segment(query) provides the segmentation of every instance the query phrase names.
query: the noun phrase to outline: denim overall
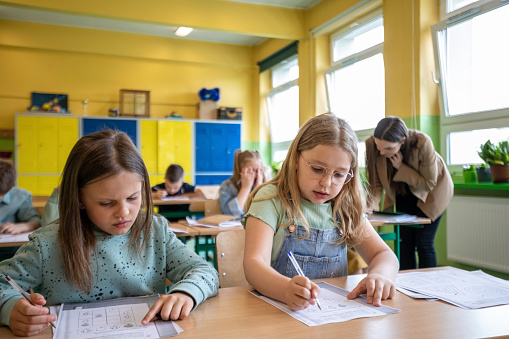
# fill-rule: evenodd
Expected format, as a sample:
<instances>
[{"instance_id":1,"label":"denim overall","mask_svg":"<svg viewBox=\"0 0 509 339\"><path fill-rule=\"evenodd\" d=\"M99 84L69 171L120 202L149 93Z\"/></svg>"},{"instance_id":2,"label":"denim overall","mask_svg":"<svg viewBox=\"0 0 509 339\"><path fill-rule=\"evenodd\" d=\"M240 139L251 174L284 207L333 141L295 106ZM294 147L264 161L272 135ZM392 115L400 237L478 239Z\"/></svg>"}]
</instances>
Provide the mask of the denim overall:
<instances>
[{"instance_id":1,"label":"denim overall","mask_svg":"<svg viewBox=\"0 0 509 339\"><path fill-rule=\"evenodd\" d=\"M345 276L348 275L346 241L338 245L341 234L340 230L336 227L332 229L323 230L311 228L309 237L302 240L298 239L305 236L305 228L299 224L296 228L291 225L285 228L285 238L272 267L281 274L291 278L298 275L289 258L287 252L292 251L305 276L310 279L314 279Z\"/></svg>"}]
</instances>

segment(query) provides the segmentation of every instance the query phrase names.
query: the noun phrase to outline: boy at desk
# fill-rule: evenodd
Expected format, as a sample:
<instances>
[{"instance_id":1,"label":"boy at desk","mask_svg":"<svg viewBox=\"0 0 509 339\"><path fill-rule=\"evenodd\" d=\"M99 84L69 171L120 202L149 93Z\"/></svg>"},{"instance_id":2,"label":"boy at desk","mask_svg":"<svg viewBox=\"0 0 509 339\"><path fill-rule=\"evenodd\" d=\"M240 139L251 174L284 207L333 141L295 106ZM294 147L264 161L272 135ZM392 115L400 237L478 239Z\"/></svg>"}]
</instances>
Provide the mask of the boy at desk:
<instances>
[{"instance_id":1,"label":"boy at desk","mask_svg":"<svg viewBox=\"0 0 509 339\"><path fill-rule=\"evenodd\" d=\"M153 200L161 200L168 197L193 198L205 198L200 189L194 186L184 182L184 170L179 164L171 164L167 169L165 176L165 182L152 187L152 196ZM170 212L189 211L189 204L184 204L180 205L159 205L159 212Z\"/></svg>"},{"instance_id":2,"label":"boy at desk","mask_svg":"<svg viewBox=\"0 0 509 339\"><path fill-rule=\"evenodd\" d=\"M10 234L14 235L32 231L40 227L40 217L37 211L32 205L32 200L30 192L19 188L14 187L16 176L14 167L9 162L0 161L0 234ZM0 261L12 257L19 247L5 247L0 249Z\"/></svg>"}]
</instances>

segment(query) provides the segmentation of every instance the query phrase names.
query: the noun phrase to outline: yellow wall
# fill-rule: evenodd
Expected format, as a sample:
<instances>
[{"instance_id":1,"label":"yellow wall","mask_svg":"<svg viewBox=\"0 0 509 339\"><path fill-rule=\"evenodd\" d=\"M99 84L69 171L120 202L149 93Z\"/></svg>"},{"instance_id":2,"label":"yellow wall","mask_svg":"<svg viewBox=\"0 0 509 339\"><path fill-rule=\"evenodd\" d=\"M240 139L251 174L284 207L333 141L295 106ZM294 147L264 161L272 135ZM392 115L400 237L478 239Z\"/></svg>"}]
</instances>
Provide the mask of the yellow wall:
<instances>
[{"instance_id":1,"label":"yellow wall","mask_svg":"<svg viewBox=\"0 0 509 339\"><path fill-rule=\"evenodd\" d=\"M65 93L69 95L69 110L77 115L83 115L83 100L88 99L87 115L106 115L109 108L118 107L119 89L130 89L149 90L151 95L151 117L163 117L174 111L187 118L198 118L196 105L199 100L197 93L203 87L207 88L220 87L221 98L217 105L243 108L246 122L257 119L258 114L254 114L253 86L256 69L252 61L252 47L245 46L202 42L115 32L0 20L0 72L2 79L0 85L1 129L14 128L14 113L25 111L30 102L30 92ZM243 133L245 139L250 140L252 132L246 128Z\"/></svg>"}]
</instances>

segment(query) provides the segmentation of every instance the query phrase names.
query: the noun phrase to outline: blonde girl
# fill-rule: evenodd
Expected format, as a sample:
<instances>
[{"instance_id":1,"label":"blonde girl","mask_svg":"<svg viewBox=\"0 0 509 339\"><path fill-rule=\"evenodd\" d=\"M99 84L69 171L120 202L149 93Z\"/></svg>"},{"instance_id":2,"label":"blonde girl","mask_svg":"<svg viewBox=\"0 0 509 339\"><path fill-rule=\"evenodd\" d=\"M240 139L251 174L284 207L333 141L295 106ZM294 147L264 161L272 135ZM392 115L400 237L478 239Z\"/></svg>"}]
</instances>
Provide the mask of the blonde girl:
<instances>
[{"instance_id":1,"label":"blonde girl","mask_svg":"<svg viewBox=\"0 0 509 339\"><path fill-rule=\"evenodd\" d=\"M395 290L393 282L398 270L398 262L395 255L376 233L363 213L365 207L358 172L357 149L357 139L354 132L346 122L330 113L313 117L303 125L292 143L281 170L275 178L255 189L246 204L247 212L244 219L246 234L244 265L246 277L250 284L262 294L286 303L291 308L297 310L307 308L320 293L320 288L309 279L327 278L347 275L347 244L354 247L369 265L367 276L348 294L348 298L354 298L366 292L368 302L380 306L382 300L393 297ZM293 252L306 277L298 276L287 255L289 251Z\"/></svg>"},{"instance_id":2,"label":"blonde girl","mask_svg":"<svg viewBox=\"0 0 509 339\"><path fill-rule=\"evenodd\" d=\"M151 308L142 320L142 324L148 324L159 312L161 319L185 319L192 309L217 292L218 284L217 272L207 263L184 245L169 230L166 219L152 215L152 205L148 172L138 151L125 133L110 130L106 130L82 137L73 148L68 158L63 172L59 198L59 220L35 231L13 258L0 263L0 272L11 277L25 290L33 288L40 292L31 296L33 302L37 305L83 302L131 296L160 294L160 298ZM11 287L2 275L0 279L0 325L9 325L14 334L22 336L36 335L56 319L56 315L50 315L47 308L32 306ZM166 295L166 278L173 282L171 290Z\"/></svg>"},{"instance_id":3,"label":"blonde girl","mask_svg":"<svg viewBox=\"0 0 509 339\"><path fill-rule=\"evenodd\" d=\"M233 176L221 184L219 192L219 201L222 214L232 215L241 218L244 214L244 206L247 199L252 190L266 181L261 157L258 151L244 150L246 151L236 150L234 157Z\"/></svg>"}]
</instances>

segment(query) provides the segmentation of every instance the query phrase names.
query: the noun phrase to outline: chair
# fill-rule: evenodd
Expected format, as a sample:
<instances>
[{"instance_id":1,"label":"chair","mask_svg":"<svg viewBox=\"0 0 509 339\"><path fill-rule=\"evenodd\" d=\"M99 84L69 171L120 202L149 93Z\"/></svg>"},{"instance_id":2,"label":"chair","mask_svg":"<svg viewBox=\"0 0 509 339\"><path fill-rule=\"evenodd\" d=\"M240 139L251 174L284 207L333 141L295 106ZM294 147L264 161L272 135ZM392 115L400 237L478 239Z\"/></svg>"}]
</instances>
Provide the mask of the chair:
<instances>
[{"instance_id":1,"label":"chair","mask_svg":"<svg viewBox=\"0 0 509 339\"><path fill-rule=\"evenodd\" d=\"M227 231L219 233L216 237L216 250L217 268L219 275L219 287L226 287L245 286L249 285L245 277L243 266L244 249L245 241L245 230L237 230L235 231Z\"/></svg>"},{"instance_id":2,"label":"chair","mask_svg":"<svg viewBox=\"0 0 509 339\"><path fill-rule=\"evenodd\" d=\"M204 204L204 211L205 217L213 215L221 214L221 209L218 200L207 200Z\"/></svg>"}]
</instances>

